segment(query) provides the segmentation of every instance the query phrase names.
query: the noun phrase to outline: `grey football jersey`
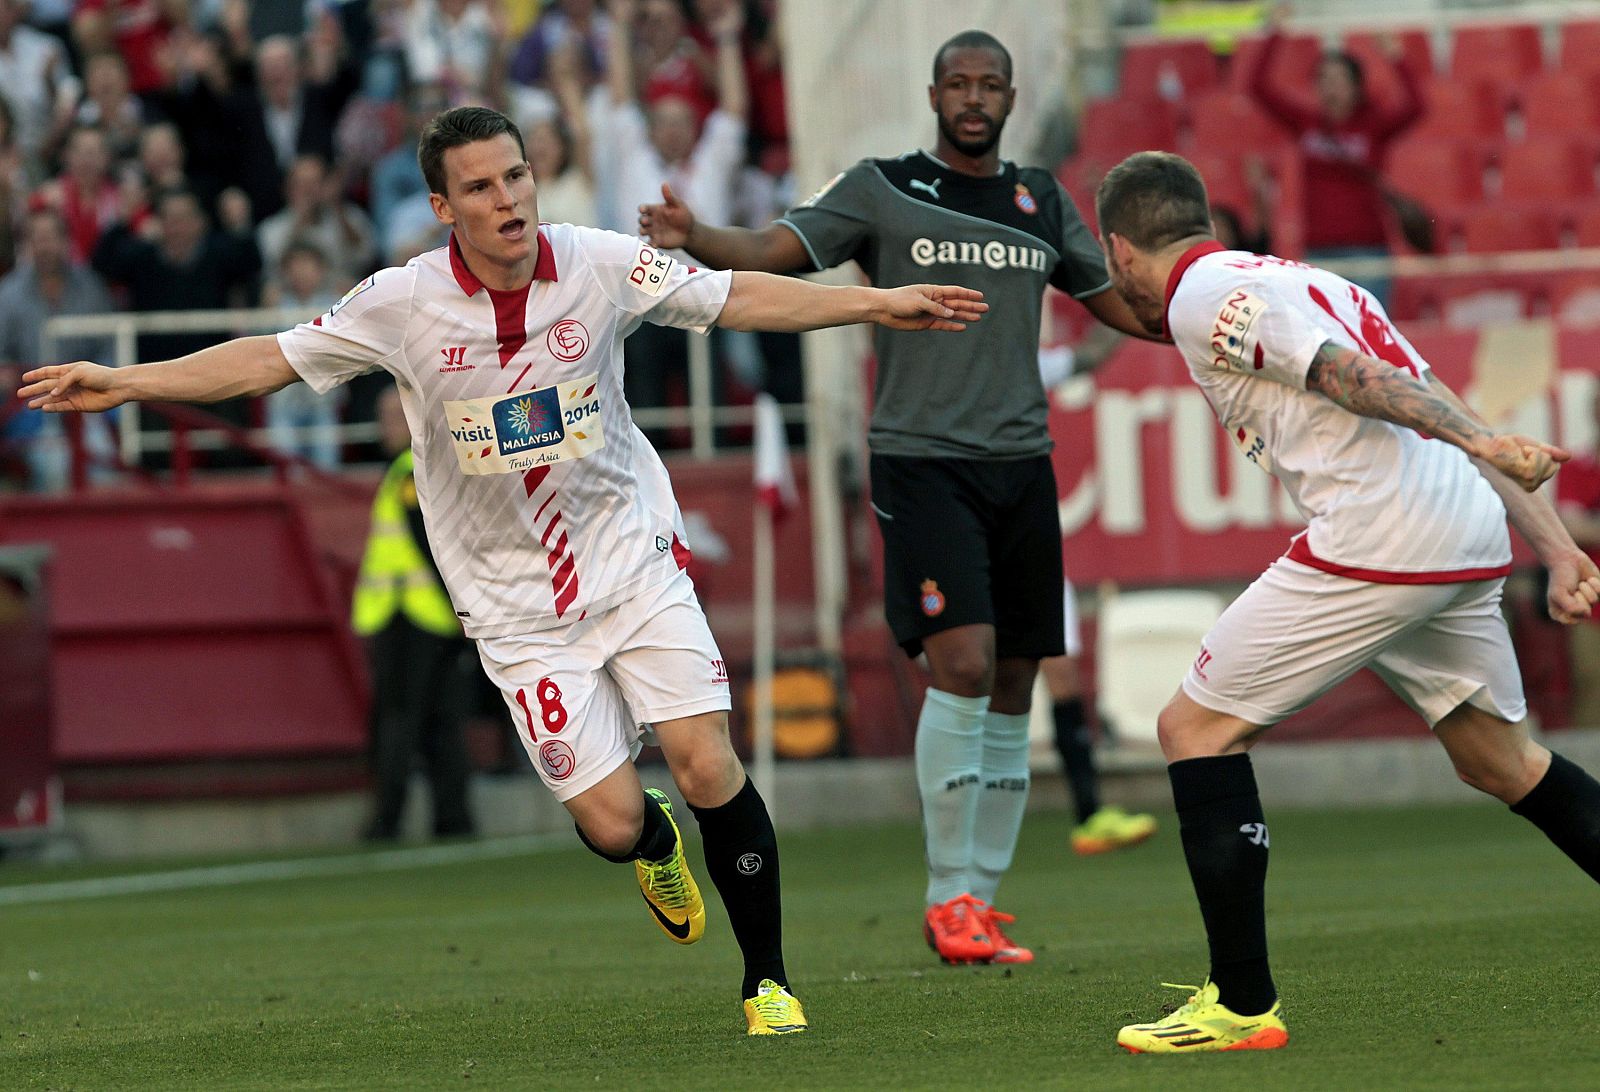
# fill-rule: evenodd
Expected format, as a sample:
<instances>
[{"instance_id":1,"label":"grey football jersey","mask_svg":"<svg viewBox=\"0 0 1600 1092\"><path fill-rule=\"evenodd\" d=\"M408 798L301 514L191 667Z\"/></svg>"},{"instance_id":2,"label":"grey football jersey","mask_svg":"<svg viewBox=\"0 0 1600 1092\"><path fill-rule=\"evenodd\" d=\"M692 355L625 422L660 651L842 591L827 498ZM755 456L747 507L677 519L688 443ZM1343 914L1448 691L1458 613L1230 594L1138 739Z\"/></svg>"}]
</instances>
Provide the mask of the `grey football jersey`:
<instances>
[{"instance_id":1,"label":"grey football jersey","mask_svg":"<svg viewBox=\"0 0 1600 1092\"><path fill-rule=\"evenodd\" d=\"M1067 194L1047 171L1004 163L1000 174L982 179L958 172L919 150L894 159L861 161L778 221L796 233L817 270L855 259L875 286L894 287L917 283L956 284L981 290L991 309L980 322L959 333L876 329L877 371L868 446L880 454L995 459L1017 458L1048 453L1047 405L1037 362L1042 296L1047 283L1081 300L1110 288L1102 253Z\"/></svg>"}]
</instances>

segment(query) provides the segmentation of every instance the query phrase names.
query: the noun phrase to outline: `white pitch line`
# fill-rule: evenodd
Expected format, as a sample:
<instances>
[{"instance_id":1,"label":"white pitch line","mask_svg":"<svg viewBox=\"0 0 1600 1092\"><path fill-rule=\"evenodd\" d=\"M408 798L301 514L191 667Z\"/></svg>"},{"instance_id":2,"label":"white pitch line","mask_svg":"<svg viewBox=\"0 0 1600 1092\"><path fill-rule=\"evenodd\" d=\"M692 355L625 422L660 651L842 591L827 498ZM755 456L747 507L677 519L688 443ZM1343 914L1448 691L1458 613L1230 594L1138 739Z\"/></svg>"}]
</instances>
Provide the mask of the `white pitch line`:
<instances>
[{"instance_id":1,"label":"white pitch line","mask_svg":"<svg viewBox=\"0 0 1600 1092\"><path fill-rule=\"evenodd\" d=\"M252 863L0 887L0 906L100 898L135 894L238 885L266 881L390 872L528 855L572 844L570 835L541 834L358 854Z\"/></svg>"}]
</instances>

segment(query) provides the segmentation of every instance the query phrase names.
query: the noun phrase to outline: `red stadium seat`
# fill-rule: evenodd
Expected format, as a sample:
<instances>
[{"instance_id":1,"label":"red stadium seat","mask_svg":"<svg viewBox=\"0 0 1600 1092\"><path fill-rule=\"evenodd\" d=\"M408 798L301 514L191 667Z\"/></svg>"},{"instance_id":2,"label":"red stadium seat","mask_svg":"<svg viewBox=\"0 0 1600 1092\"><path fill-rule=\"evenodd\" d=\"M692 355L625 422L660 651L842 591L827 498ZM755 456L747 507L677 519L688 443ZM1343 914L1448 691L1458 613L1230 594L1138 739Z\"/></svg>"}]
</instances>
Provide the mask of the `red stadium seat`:
<instances>
[{"instance_id":1,"label":"red stadium seat","mask_svg":"<svg viewBox=\"0 0 1600 1092\"><path fill-rule=\"evenodd\" d=\"M1578 210L1570 217L1569 225L1574 243L1580 247L1600 247L1600 206L1589 204Z\"/></svg>"},{"instance_id":2,"label":"red stadium seat","mask_svg":"<svg viewBox=\"0 0 1600 1092\"><path fill-rule=\"evenodd\" d=\"M1514 96L1526 134L1592 134L1600 130L1600 103L1596 100L1600 91L1600 80L1591 75L1571 72L1554 72L1534 77L1516 91Z\"/></svg>"},{"instance_id":3,"label":"red stadium seat","mask_svg":"<svg viewBox=\"0 0 1600 1092\"><path fill-rule=\"evenodd\" d=\"M1212 204L1226 207L1248 223L1254 216L1253 204L1242 158L1236 155L1196 152L1188 157L1203 179Z\"/></svg>"},{"instance_id":4,"label":"red stadium seat","mask_svg":"<svg viewBox=\"0 0 1600 1092\"><path fill-rule=\"evenodd\" d=\"M1478 207L1459 216L1452 234L1452 248L1475 253L1546 249L1557 248L1560 238L1559 226L1555 216L1544 205L1500 205Z\"/></svg>"},{"instance_id":5,"label":"red stadium seat","mask_svg":"<svg viewBox=\"0 0 1600 1092\"><path fill-rule=\"evenodd\" d=\"M1558 66L1562 71L1575 74L1600 75L1600 20L1569 22L1562 26Z\"/></svg>"},{"instance_id":6,"label":"red stadium seat","mask_svg":"<svg viewBox=\"0 0 1600 1092\"><path fill-rule=\"evenodd\" d=\"M1483 158L1476 141L1457 137L1440 137L1421 135L1403 139L1391 148L1384 169L1384 177L1398 191L1419 201L1433 210L1476 202L1483 197Z\"/></svg>"},{"instance_id":7,"label":"red stadium seat","mask_svg":"<svg viewBox=\"0 0 1600 1092\"><path fill-rule=\"evenodd\" d=\"M1120 69L1120 96L1131 98L1153 98L1168 97L1173 89L1165 85L1175 78L1182 97L1187 98L1213 87L1218 83L1219 62L1207 43L1200 39L1147 41L1130 44L1123 52Z\"/></svg>"},{"instance_id":8,"label":"red stadium seat","mask_svg":"<svg viewBox=\"0 0 1600 1092\"><path fill-rule=\"evenodd\" d=\"M1309 97L1314 85L1315 71L1323 52L1320 38L1307 35L1290 35L1282 45L1270 75L1278 85L1293 89L1303 88ZM1239 40L1227 66L1228 85L1239 91L1246 91L1248 77L1263 46L1265 38L1254 37Z\"/></svg>"},{"instance_id":9,"label":"red stadium seat","mask_svg":"<svg viewBox=\"0 0 1600 1092\"><path fill-rule=\"evenodd\" d=\"M1453 35L1450 72L1458 80L1489 81L1503 86L1516 83L1541 70L1543 61L1539 27L1529 24L1497 24L1461 27Z\"/></svg>"},{"instance_id":10,"label":"red stadium seat","mask_svg":"<svg viewBox=\"0 0 1600 1092\"><path fill-rule=\"evenodd\" d=\"M1400 81L1394 63L1382 42L1382 36L1374 32L1360 32L1347 35L1343 48L1361 62L1369 96L1377 103L1394 102L1400 95ZM1394 36L1406 61L1424 85L1433 78L1435 69L1428 32L1420 29L1397 31Z\"/></svg>"},{"instance_id":11,"label":"red stadium seat","mask_svg":"<svg viewBox=\"0 0 1600 1092\"><path fill-rule=\"evenodd\" d=\"M1080 150L1084 153L1117 161L1133 152L1152 149L1175 150L1177 143L1177 127L1172 108L1161 99L1106 98L1088 102L1080 122Z\"/></svg>"},{"instance_id":12,"label":"red stadium seat","mask_svg":"<svg viewBox=\"0 0 1600 1092\"><path fill-rule=\"evenodd\" d=\"M1424 115L1410 133L1414 135L1490 138L1503 138L1505 131L1504 101L1493 85L1440 79L1434 81L1425 88L1427 105Z\"/></svg>"},{"instance_id":13,"label":"red stadium seat","mask_svg":"<svg viewBox=\"0 0 1600 1092\"><path fill-rule=\"evenodd\" d=\"M1565 136L1539 135L1503 147L1498 157L1502 181L1500 191L1502 198L1511 201L1539 201L1564 202L1587 196L1594 191L1593 153L1583 144Z\"/></svg>"},{"instance_id":14,"label":"red stadium seat","mask_svg":"<svg viewBox=\"0 0 1600 1092\"><path fill-rule=\"evenodd\" d=\"M1210 153L1235 154L1268 152L1289 142L1289 135L1246 94L1219 89L1189 101L1189 147L1195 154Z\"/></svg>"}]
</instances>

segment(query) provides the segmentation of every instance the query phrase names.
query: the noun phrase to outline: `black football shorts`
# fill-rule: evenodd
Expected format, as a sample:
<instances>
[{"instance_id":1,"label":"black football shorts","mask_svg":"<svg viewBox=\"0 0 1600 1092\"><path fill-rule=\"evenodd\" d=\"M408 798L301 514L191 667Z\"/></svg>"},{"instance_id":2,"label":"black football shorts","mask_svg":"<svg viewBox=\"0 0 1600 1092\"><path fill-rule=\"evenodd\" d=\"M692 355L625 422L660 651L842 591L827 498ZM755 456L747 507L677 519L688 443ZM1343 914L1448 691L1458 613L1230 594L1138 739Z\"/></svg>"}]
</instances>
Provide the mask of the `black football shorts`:
<instances>
[{"instance_id":1,"label":"black football shorts","mask_svg":"<svg viewBox=\"0 0 1600 1092\"><path fill-rule=\"evenodd\" d=\"M1002 460L871 455L871 501L885 544L884 586L886 618L895 637L910 657L920 654L924 637L957 626L988 623L996 628L996 657L1042 658L1064 654L1062 545L1053 468L1049 456Z\"/></svg>"}]
</instances>

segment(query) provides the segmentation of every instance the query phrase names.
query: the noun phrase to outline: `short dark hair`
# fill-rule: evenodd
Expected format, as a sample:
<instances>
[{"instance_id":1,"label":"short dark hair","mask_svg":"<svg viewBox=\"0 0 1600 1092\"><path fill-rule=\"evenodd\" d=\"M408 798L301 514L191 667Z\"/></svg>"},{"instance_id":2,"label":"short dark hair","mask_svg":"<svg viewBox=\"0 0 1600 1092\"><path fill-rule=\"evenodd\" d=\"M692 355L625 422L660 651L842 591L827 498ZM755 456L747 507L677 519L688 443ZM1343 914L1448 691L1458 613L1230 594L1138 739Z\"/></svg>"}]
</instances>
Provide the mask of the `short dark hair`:
<instances>
[{"instance_id":1,"label":"short dark hair","mask_svg":"<svg viewBox=\"0 0 1600 1092\"><path fill-rule=\"evenodd\" d=\"M1149 151L1131 155L1106 174L1096 194L1096 214L1102 236L1120 235L1141 250L1155 253L1183 239L1212 234L1208 199L1203 180L1196 169L1184 158L1169 152Z\"/></svg>"},{"instance_id":2,"label":"short dark hair","mask_svg":"<svg viewBox=\"0 0 1600 1092\"><path fill-rule=\"evenodd\" d=\"M1007 83L1012 81L1013 67L1011 55L1004 45L992 35L984 31L972 29L957 34L942 44L936 52L933 63L932 81L936 86L942 79L945 55L952 50L974 48L988 49L996 53L1000 58Z\"/></svg>"},{"instance_id":3,"label":"short dark hair","mask_svg":"<svg viewBox=\"0 0 1600 1092\"><path fill-rule=\"evenodd\" d=\"M423 128L418 145L418 161L430 192L445 195L447 188L442 156L449 149L509 134L516 142L520 155L526 160L526 152L520 130L510 118L500 112L482 107L466 106L447 110L437 115Z\"/></svg>"}]
</instances>

